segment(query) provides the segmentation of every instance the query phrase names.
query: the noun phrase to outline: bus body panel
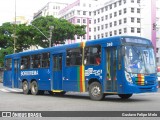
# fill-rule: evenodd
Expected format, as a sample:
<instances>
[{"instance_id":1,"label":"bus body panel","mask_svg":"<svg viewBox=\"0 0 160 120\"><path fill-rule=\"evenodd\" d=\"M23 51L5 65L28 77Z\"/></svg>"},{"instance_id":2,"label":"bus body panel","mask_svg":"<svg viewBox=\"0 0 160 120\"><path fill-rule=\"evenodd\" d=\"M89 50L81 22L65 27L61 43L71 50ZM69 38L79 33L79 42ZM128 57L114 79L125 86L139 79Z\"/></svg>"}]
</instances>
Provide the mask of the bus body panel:
<instances>
[{"instance_id":1,"label":"bus body panel","mask_svg":"<svg viewBox=\"0 0 160 120\"><path fill-rule=\"evenodd\" d=\"M126 70L124 61L124 56L119 55L122 53L121 48L126 45L121 40L127 38L140 39L139 37L125 36L118 36L116 37L106 38L98 40L95 40L67 45L48 48L34 51L18 53L17 54L7 55L4 59L12 59L12 64L14 67L14 60L18 60L19 65L17 66L18 70L14 76L15 70L13 66L12 70L4 71L4 76L3 85L9 87L22 88L22 81L27 80L30 85L33 80L37 81L39 90L46 90L50 91L55 90L71 91L84 92L88 91L89 86L92 82L97 81L101 84L103 93L116 94L130 94L137 93L152 92L156 92L158 84L157 83L157 79L156 74L152 74L144 75L144 79L145 83L144 85L139 85L135 82L137 78L132 74L130 74L131 78L133 82L132 84L128 82L126 76L125 72ZM20 67L21 58L24 56L29 56L37 54L42 54L45 53L50 53L50 64L48 68L43 68L31 69L21 70ZM84 64L85 54L85 49L97 45L101 45L101 63L98 65ZM82 63L81 65L73 66L68 66L66 61L67 57L67 49L82 48L83 52ZM146 43L148 46L152 46L151 42L147 40ZM126 42L127 46L129 44ZM142 38L145 40L147 39Z\"/></svg>"}]
</instances>

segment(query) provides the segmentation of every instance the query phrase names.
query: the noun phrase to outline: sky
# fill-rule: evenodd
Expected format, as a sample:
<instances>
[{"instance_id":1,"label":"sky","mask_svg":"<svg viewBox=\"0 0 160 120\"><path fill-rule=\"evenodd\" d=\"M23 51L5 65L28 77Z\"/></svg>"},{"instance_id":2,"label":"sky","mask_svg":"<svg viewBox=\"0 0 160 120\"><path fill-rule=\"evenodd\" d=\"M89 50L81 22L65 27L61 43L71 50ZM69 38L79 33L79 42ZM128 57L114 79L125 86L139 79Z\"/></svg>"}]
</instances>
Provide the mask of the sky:
<instances>
[{"instance_id":1,"label":"sky","mask_svg":"<svg viewBox=\"0 0 160 120\"><path fill-rule=\"evenodd\" d=\"M9 22L13 21L13 20L15 16L15 2L16 4L16 16L25 16L27 20L31 20L33 18L33 14L37 12L49 2L52 1L52 2L56 1L65 3L69 2L67 3L71 3L77 0L0 0L0 25L5 22Z\"/></svg>"}]
</instances>

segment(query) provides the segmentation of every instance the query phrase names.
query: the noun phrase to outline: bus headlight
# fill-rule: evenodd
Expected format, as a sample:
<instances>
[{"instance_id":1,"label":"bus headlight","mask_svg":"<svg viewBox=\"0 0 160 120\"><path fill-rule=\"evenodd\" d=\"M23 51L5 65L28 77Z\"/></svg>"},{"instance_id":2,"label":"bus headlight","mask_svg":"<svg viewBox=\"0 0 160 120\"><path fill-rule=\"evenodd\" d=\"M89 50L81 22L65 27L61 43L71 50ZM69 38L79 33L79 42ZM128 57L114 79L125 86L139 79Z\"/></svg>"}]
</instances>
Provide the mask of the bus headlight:
<instances>
[{"instance_id":1,"label":"bus headlight","mask_svg":"<svg viewBox=\"0 0 160 120\"><path fill-rule=\"evenodd\" d=\"M129 73L125 72L125 75L126 79L129 83L133 83L132 79Z\"/></svg>"}]
</instances>

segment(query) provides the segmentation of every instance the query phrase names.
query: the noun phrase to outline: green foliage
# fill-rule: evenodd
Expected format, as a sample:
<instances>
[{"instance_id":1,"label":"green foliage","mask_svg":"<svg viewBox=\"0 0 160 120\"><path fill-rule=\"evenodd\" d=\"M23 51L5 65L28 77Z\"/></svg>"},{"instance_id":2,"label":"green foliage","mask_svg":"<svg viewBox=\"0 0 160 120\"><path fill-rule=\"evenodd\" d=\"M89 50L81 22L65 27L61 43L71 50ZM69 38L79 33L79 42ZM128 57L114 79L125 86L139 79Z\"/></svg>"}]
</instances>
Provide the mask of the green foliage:
<instances>
[{"instance_id":1,"label":"green foliage","mask_svg":"<svg viewBox=\"0 0 160 120\"><path fill-rule=\"evenodd\" d=\"M71 23L64 19L61 19L55 18L52 16L47 16L45 17L40 17L34 20L31 25L21 24L18 25L9 23L5 23L0 26L0 65L3 65L3 62L5 54L12 54L13 52L14 44L15 42L16 53L27 49L31 46L40 46L44 48L48 47L49 45L50 32L51 34L52 32L51 39L52 46L58 44L64 44L66 39L74 40L74 37L75 35L82 36L87 33L85 31L85 26L75 25L71 24ZM49 29L52 25L53 29Z\"/></svg>"}]
</instances>

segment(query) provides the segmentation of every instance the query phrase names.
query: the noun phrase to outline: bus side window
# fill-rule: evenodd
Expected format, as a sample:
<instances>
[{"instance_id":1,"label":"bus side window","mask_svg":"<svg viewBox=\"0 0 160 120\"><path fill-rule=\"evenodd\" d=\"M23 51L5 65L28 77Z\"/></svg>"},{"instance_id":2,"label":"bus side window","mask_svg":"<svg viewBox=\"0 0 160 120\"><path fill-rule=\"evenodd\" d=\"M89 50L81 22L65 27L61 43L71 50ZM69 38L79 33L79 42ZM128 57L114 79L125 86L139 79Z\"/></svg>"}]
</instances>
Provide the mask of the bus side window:
<instances>
[{"instance_id":1,"label":"bus side window","mask_svg":"<svg viewBox=\"0 0 160 120\"><path fill-rule=\"evenodd\" d=\"M94 46L86 47L84 53L84 64L87 65L95 65L93 64L98 65L101 63L101 46L99 45Z\"/></svg>"},{"instance_id":2,"label":"bus side window","mask_svg":"<svg viewBox=\"0 0 160 120\"><path fill-rule=\"evenodd\" d=\"M48 68L50 65L50 53L43 53L42 56L42 68Z\"/></svg>"},{"instance_id":3,"label":"bus side window","mask_svg":"<svg viewBox=\"0 0 160 120\"><path fill-rule=\"evenodd\" d=\"M10 70L12 69L12 59L6 59L5 62L5 70L9 71Z\"/></svg>"},{"instance_id":4,"label":"bus side window","mask_svg":"<svg viewBox=\"0 0 160 120\"><path fill-rule=\"evenodd\" d=\"M37 55L32 55L31 58L32 65L31 63L31 68L40 68L41 66L41 61L40 63L41 59L41 54L35 54Z\"/></svg>"},{"instance_id":5,"label":"bus side window","mask_svg":"<svg viewBox=\"0 0 160 120\"><path fill-rule=\"evenodd\" d=\"M66 65L68 66L81 65L82 63L82 48L77 48L73 49L67 50L66 61Z\"/></svg>"},{"instance_id":6,"label":"bus side window","mask_svg":"<svg viewBox=\"0 0 160 120\"><path fill-rule=\"evenodd\" d=\"M23 58L22 56L21 63L21 69L29 69L30 67L30 56L24 56Z\"/></svg>"}]
</instances>

